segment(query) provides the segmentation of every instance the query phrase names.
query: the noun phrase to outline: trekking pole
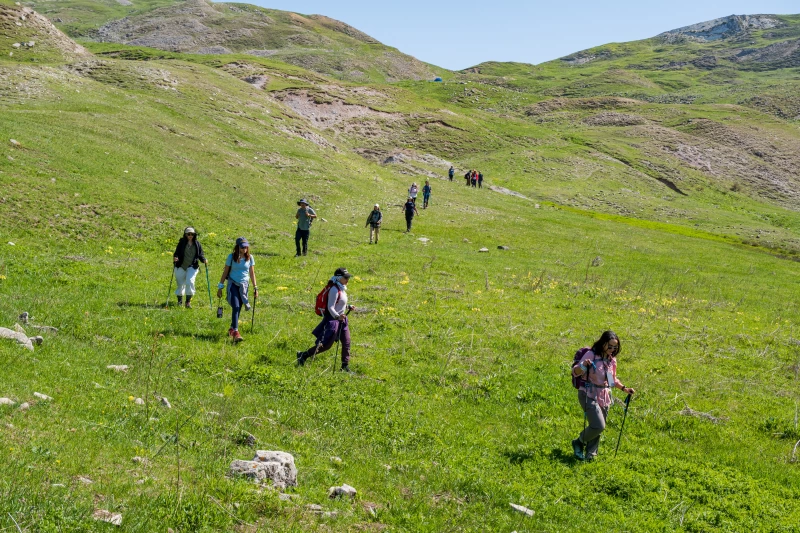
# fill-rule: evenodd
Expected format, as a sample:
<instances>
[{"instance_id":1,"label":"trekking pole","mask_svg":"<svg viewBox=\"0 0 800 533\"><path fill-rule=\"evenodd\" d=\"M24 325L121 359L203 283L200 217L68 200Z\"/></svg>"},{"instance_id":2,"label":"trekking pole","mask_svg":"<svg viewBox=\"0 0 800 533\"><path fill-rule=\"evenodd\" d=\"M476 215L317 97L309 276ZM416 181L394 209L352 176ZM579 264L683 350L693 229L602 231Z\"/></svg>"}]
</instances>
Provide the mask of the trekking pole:
<instances>
[{"instance_id":1,"label":"trekking pole","mask_svg":"<svg viewBox=\"0 0 800 533\"><path fill-rule=\"evenodd\" d=\"M208 267L207 263L205 263L206 276L207 280L207 288L210 306L210 308L213 313L213 303L211 295L210 286Z\"/></svg>"},{"instance_id":2,"label":"trekking pole","mask_svg":"<svg viewBox=\"0 0 800 533\"><path fill-rule=\"evenodd\" d=\"M173 268L171 272L171 276L169 286L167 297L165 304L165 308L168 308L169 299L171 291L172 280L174 279L175 272L175 268L173 265Z\"/></svg>"},{"instance_id":3,"label":"trekking pole","mask_svg":"<svg viewBox=\"0 0 800 533\"><path fill-rule=\"evenodd\" d=\"M616 457L620 445L621 437L623 432L626 419L629 405L632 395L633 394L629 393L626 398L624 402L625 404L623 422L620 431L614 457Z\"/></svg>"},{"instance_id":4,"label":"trekking pole","mask_svg":"<svg viewBox=\"0 0 800 533\"><path fill-rule=\"evenodd\" d=\"M251 323L251 330L250 332L252 335L254 327L254 322L255 310L257 302L257 298L254 293Z\"/></svg>"}]
</instances>

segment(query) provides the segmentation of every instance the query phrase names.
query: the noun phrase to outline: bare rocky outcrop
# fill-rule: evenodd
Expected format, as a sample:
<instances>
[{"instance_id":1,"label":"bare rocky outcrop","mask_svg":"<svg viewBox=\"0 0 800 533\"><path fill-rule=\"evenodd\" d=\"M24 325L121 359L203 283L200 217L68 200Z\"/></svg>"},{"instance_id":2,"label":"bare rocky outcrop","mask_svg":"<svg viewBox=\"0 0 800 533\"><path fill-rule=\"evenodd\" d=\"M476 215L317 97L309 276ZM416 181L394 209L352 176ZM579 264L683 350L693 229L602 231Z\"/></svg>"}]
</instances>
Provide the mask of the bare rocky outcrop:
<instances>
[{"instance_id":1,"label":"bare rocky outcrop","mask_svg":"<svg viewBox=\"0 0 800 533\"><path fill-rule=\"evenodd\" d=\"M657 38L668 44L675 44L686 41L709 42L734 37L755 30L760 30L780 27L784 24L778 19L769 15L731 15L728 16L683 27L659 34Z\"/></svg>"},{"instance_id":2,"label":"bare rocky outcrop","mask_svg":"<svg viewBox=\"0 0 800 533\"><path fill-rule=\"evenodd\" d=\"M270 479L274 486L282 489L288 486L297 486L297 471L293 456L289 453L278 451L257 451L252 461L236 460L231 463L229 474L233 476L243 476L251 479L256 482L263 482Z\"/></svg>"},{"instance_id":3,"label":"bare rocky outcrop","mask_svg":"<svg viewBox=\"0 0 800 533\"><path fill-rule=\"evenodd\" d=\"M3 327L0 327L0 339L6 339L11 340L24 347L30 351L34 351L34 345L38 345L42 343L43 340L41 336L28 337L23 328L19 325L15 325L15 329L11 329Z\"/></svg>"}]
</instances>

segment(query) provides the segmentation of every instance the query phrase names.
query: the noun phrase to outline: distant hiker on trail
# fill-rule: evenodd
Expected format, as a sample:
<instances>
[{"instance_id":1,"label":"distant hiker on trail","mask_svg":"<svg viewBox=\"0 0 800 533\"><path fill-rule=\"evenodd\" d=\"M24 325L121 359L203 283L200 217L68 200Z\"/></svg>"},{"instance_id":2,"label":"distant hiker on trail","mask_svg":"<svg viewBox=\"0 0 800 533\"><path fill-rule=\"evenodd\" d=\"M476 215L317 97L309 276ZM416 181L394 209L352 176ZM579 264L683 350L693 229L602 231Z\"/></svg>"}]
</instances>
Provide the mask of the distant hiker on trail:
<instances>
[{"instance_id":1,"label":"distant hiker on trail","mask_svg":"<svg viewBox=\"0 0 800 533\"><path fill-rule=\"evenodd\" d=\"M381 224L382 220L382 213L380 210L379 204L375 204L372 210L368 216L366 222L365 227L370 226L370 238L369 243L372 244L373 242L373 235L375 244L379 243L378 242L378 237Z\"/></svg>"},{"instance_id":2,"label":"distant hiker on trail","mask_svg":"<svg viewBox=\"0 0 800 533\"><path fill-rule=\"evenodd\" d=\"M418 193L418 187L416 183L412 183L411 187L409 189L409 196L415 204Z\"/></svg>"},{"instance_id":3,"label":"distant hiker on trail","mask_svg":"<svg viewBox=\"0 0 800 533\"><path fill-rule=\"evenodd\" d=\"M185 308L191 308L191 301L196 292L195 287L195 281L199 268L199 263L203 263L207 265L207 260L204 255L202 247L197 238L197 234L193 227L187 227L184 231L184 235L179 241L173 256L174 270L177 285L175 293L179 305L182 305L182 301L184 294L186 298L185 303Z\"/></svg>"},{"instance_id":4,"label":"distant hiker on trail","mask_svg":"<svg viewBox=\"0 0 800 533\"><path fill-rule=\"evenodd\" d=\"M302 255L305 256L307 255L308 242L310 234L310 228L314 219L317 218L317 214L309 205L306 199L301 199L296 203L299 207L296 213L297 227L295 235L296 251L295 257L301 257L301 240L302 242Z\"/></svg>"},{"instance_id":5,"label":"distant hiker on trail","mask_svg":"<svg viewBox=\"0 0 800 533\"><path fill-rule=\"evenodd\" d=\"M482 188L483 179L483 175L480 171L478 174L477 180L478 188Z\"/></svg>"},{"instance_id":6,"label":"distant hiker on trail","mask_svg":"<svg viewBox=\"0 0 800 533\"><path fill-rule=\"evenodd\" d=\"M418 214L415 204L412 198L410 196L405 204L404 203L403 210L404 210L407 227L407 229L405 233L409 233L411 230L413 218L415 214Z\"/></svg>"},{"instance_id":7,"label":"distant hiker on trail","mask_svg":"<svg viewBox=\"0 0 800 533\"><path fill-rule=\"evenodd\" d=\"M455 170L453 166L452 165L449 169L448 173L449 181L451 181L452 182L454 178Z\"/></svg>"},{"instance_id":8,"label":"distant hiker on trail","mask_svg":"<svg viewBox=\"0 0 800 533\"><path fill-rule=\"evenodd\" d=\"M466 181L466 186L468 187L470 186L471 178L471 172L473 171L469 171L464 175L465 183Z\"/></svg>"},{"instance_id":9,"label":"distant hiker on trail","mask_svg":"<svg viewBox=\"0 0 800 533\"><path fill-rule=\"evenodd\" d=\"M576 357L583 351L582 358L572 366L573 381L577 377L580 383L578 399L585 414L585 420L589 424L572 443L574 454L579 459L593 460L597 456L600 437L606 426L608 411L612 401L611 388L618 388L629 394L634 394L636 390L624 386L618 378L616 356L621 352L621 343L614 331L605 331L590 349L580 349Z\"/></svg>"},{"instance_id":10,"label":"distant hiker on trail","mask_svg":"<svg viewBox=\"0 0 800 533\"><path fill-rule=\"evenodd\" d=\"M330 349L335 342L341 341L342 348L341 357L341 371L350 372L349 365L351 339L346 312L356 309L353 305L348 305L348 298L346 287L351 275L346 268L337 268L325 288L318 296L318 304L322 300L322 310L316 310L324 317L311 333L316 339L315 345L304 351L297 351L296 356L298 366L303 366L307 360Z\"/></svg>"},{"instance_id":11,"label":"distant hiker on trail","mask_svg":"<svg viewBox=\"0 0 800 533\"><path fill-rule=\"evenodd\" d=\"M254 291L254 299L258 298L258 293L254 268L255 260L250 254L249 243L245 237L238 237L233 252L227 257L221 279L218 285L217 297L221 299L225 280L228 280L226 298L232 309L231 326L228 333L235 343L243 340L238 329L239 316L242 308L249 309L248 290L248 279L252 283Z\"/></svg>"},{"instance_id":12,"label":"distant hiker on trail","mask_svg":"<svg viewBox=\"0 0 800 533\"><path fill-rule=\"evenodd\" d=\"M474 189L477 185L477 172L476 170L472 170L470 178L471 178L471 185Z\"/></svg>"},{"instance_id":13,"label":"distant hiker on trail","mask_svg":"<svg viewBox=\"0 0 800 533\"><path fill-rule=\"evenodd\" d=\"M429 181L427 179L423 188L423 207L425 210L428 206L429 200L431 193L432 190Z\"/></svg>"}]
</instances>

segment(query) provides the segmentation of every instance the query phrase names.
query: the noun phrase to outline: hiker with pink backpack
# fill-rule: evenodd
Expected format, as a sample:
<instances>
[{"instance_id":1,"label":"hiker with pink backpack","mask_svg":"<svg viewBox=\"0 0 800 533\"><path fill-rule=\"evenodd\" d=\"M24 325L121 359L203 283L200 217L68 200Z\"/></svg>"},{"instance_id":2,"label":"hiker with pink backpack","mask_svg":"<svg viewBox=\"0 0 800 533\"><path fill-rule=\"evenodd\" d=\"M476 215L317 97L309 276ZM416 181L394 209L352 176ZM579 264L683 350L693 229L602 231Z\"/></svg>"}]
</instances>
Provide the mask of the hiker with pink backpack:
<instances>
[{"instance_id":1,"label":"hiker with pink backpack","mask_svg":"<svg viewBox=\"0 0 800 533\"><path fill-rule=\"evenodd\" d=\"M609 408L612 402L611 388L619 388L630 396L634 394L636 390L624 386L617 376L617 365L616 356L621 352L621 342L616 334L610 330L604 332L591 348L581 348L574 356L572 370L573 386L578 389L578 400L584 412L584 429L572 443L574 454L578 459L591 461L597 456L600 436L605 429Z\"/></svg>"},{"instance_id":2,"label":"hiker with pink backpack","mask_svg":"<svg viewBox=\"0 0 800 533\"><path fill-rule=\"evenodd\" d=\"M317 296L315 307L316 314L322 316L322 320L312 332L316 339L315 345L307 350L296 352L297 366L303 366L307 360L330 349L336 343L341 342L342 347L341 360L341 371L350 372L349 365L351 340L347 314L356 308L348 303L348 297L346 288L351 275L346 268L338 268L323 289Z\"/></svg>"}]
</instances>

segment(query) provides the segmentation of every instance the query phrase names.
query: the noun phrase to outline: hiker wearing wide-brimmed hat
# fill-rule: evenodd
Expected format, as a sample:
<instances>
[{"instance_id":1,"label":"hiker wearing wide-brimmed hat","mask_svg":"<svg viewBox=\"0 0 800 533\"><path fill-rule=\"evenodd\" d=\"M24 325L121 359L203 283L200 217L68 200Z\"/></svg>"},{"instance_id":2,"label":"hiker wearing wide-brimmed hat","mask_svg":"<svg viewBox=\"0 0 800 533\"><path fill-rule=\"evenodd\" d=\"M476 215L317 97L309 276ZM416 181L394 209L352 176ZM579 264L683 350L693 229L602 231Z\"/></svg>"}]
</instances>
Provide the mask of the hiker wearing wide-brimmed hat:
<instances>
[{"instance_id":1,"label":"hiker wearing wide-brimmed hat","mask_svg":"<svg viewBox=\"0 0 800 533\"><path fill-rule=\"evenodd\" d=\"M372 211L370 213L367 218L365 226L370 226L370 239L369 243L372 244L373 242L373 235L375 244L377 244L378 240L379 232L382 220L382 215L379 204L375 204Z\"/></svg>"},{"instance_id":2,"label":"hiker wearing wide-brimmed hat","mask_svg":"<svg viewBox=\"0 0 800 533\"><path fill-rule=\"evenodd\" d=\"M226 278L228 282L227 287L226 298L232 309L231 326L227 334L236 342L240 342L242 338L238 329L238 321L242 306L249 309L248 293L249 281L253 286L255 300L258 296L258 292L254 267L255 262L250 252L249 243L245 237L238 237L233 251L226 259L224 269L218 286L217 297L221 298Z\"/></svg>"},{"instance_id":3,"label":"hiker wearing wide-brimmed hat","mask_svg":"<svg viewBox=\"0 0 800 533\"><path fill-rule=\"evenodd\" d=\"M313 221L317 216L315 212L309 205L307 200L304 198L296 202L299 207L296 213L297 227L295 235L296 251L295 257L299 257L302 253L303 256L307 255L308 242L310 234L310 228ZM302 251L301 249L301 240L302 242Z\"/></svg>"},{"instance_id":4,"label":"hiker wearing wide-brimmed hat","mask_svg":"<svg viewBox=\"0 0 800 533\"><path fill-rule=\"evenodd\" d=\"M312 332L316 340L315 345L304 351L296 352L297 366L303 366L307 360L330 349L337 342L341 342L342 347L341 360L341 371L349 372L350 349L351 341L347 313L356 308L348 303L346 288L351 275L346 268L337 268L318 298L323 300L321 313L323 318Z\"/></svg>"},{"instance_id":5,"label":"hiker wearing wide-brimmed hat","mask_svg":"<svg viewBox=\"0 0 800 533\"><path fill-rule=\"evenodd\" d=\"M183 298L185 295L185 308L191 308L191 301L195 293L195 281L199 268L199 262L208 265L201 245L197 238L197 233L193 227L185 227L183 236L179 241L173 256L174 273L177 284L175 293L179 305L183 304Z\"/></svg>"}]
</instances>

